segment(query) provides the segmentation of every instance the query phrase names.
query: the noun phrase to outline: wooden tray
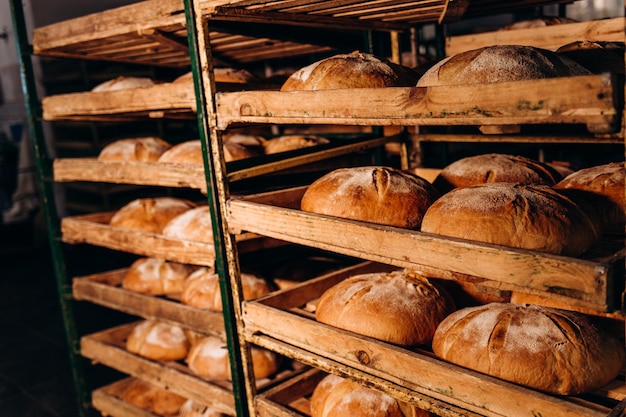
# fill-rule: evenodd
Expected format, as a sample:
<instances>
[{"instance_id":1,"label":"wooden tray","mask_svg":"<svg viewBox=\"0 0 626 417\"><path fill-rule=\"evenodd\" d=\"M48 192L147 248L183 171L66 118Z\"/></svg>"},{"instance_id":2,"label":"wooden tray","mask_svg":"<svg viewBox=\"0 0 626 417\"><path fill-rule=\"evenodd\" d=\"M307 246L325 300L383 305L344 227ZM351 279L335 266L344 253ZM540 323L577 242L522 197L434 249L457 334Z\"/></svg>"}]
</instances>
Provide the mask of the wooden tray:
<instances>
[{"instance_id":1,"label":"wooden tray","mask_svg":"<svg viewBox=\"0 0 626 417\"><path fill-rule=\"evenodd\" d=\"M562 397L545 394L451 364L436 358L431 351L420 348L410 350L319 323L315 319L311 307L315 305L315 300L327 289L349 276L378 270L382 267L369 262L322 276L291 288L242 304L246 338L250 341L307 364L323 364L334 373L349 374L389 393L396 398L407 402L424 401L424 395L468 411L472 415L519 417L542 416L598 417L607 415L616 403L626 398L626 385L623 380L616 380L591 395Z\"/></svg>"},{"instance_id":2,"label":"wooden tray","mask_svg":"<svg viewBox=\"0 0 626 417\"><path fill-rule=\"evenodd\" d=\"M584 124L591 133L611 133L619 130L623 103L618 98L622 86L617 77L609 74L583 76L458 86L416 87L400 87L373 89L342 89L334 90L282 92L270 91L255 91L220 93L216 95L218 128L224 129L235 123L330 124L374 125L381 126L449 126L453 125L491 127L518 126L528 124Z\"/></svg>"},{"instance_id":3,"label":"wooden tray","mask_svg":"<svg viewBox=\"0 0 626 417\"><path fill-rule=\"evenodd\" d=\"M499 289L541 295L598 312L611 312L621 308L620 296L624 290L624 257L626 253L622 238L615 241L602 241L589 251L586 258L571 258L446 237L398 228L299 211L300 200L307 187L303 186L284 190L231 199L228 205L228 223L232 233L251 232L278 239L373 261L402 267L417 268L434 277L471 281Z\"/></svg>"},{"instance_id":4,"label":"wooden tray","mask_svg":"<svg viewBox=\"0 0 626 417\"><path fill-rule=\"evenodd\" d=\"M122 288L121 284L127 269L121 269L104 273L74 278L72 286L74 299L81 301L87 301L146 319L153 319L184 327L202 333L211 334L225 338L223 314L219 312L215 312L182 304L176 297L156 296L141 294Z\"/></svg>"},{"instance_id":5,"label":"wooden tray","mask_svg":"<svg viewBox=\"0 0 626 417\"><path fill-rule=\"evenodd\" d=\"M63 218L61 222L62 241L73 244L80 243L85 243L121 251L183 263L206 266L213 266L215 259L213 243L202 242L170 238L164 235L142 232L109 226L109 221L116 212L104 212ZM248 252L283 245L284 242L263 238L251 233L247 233L237 237L240 252Z\"/></svg>"}]
</instances>

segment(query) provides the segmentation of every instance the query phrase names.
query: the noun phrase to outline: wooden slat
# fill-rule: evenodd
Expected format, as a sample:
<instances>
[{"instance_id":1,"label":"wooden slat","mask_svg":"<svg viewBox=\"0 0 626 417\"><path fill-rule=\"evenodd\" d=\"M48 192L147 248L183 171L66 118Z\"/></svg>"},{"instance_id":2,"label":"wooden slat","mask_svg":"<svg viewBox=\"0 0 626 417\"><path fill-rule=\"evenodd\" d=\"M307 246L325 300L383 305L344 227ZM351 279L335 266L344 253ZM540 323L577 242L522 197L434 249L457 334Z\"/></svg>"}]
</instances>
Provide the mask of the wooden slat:
<instances>
[{"instance_id":1,"label":"wooden slat","mask_svg":"<svg viewBox=\"0 0 626 417\"><path fill-rule=\"evenodd\" d=\"M72 293L76 300L86 301L147 319L153 319L184 327L198 332L211 334L224 338L224 322L222 313L197 308L185 305L172 298L152 296L133 292L122 288L121 283L128 269L122 269L103 273L73 278Z\"/></svg>"},{"instance_id":2,"label":"wooden slat","mask_svg":"<svg viewBox=\"0 0 626 417\"><path fill-rule=\"evenodd\" d=\"M613 291L614 282L618 282L620 266L623 261L623 253L617 252L612 262L604 259L597 261L559 256L439 236L431 234L298 211L299 200L307 187L293 189L230 200L228 206L228 223L233 233L248 231L279 239L332 251L356 257L403 267L413 267L427 271L432 275L447 279L465 279L478 278L488 280L485 285L502 289L544 295L597 311L602 312L616 308Z\"/></svg>"},{"instance_id":3,"label":"wooden slat","mask_svg":"<svg viewBox=\"0 0 626 417\"><path fill-rule=\"evenodd\" d=\"M617 83L607 74L597 75L512 82L456 86L367 89L347 89L312 91L278 92L273 91L221 93L216 96L218 125L222 130L234 123L335 124L376 125L388 126L395 125L482 125L486 126L556 123L585 124L597 133L603 130L612 131L619 128L619 103L615 102Z\"/></svg>"},{"instance_id":4,"label":"wooden slat","mask_svg":"<svg viewBox=\"0 0 626 417\"><path fill-rule=\"evenodd\" d=\"M511 44L533 46L552 50L569 43L582 40L597 41L615 41L624 42L624 17L606 19L586 22L572 23L548 26L540 29L535 28L512 30L495 31L483 33L446 37L446 55L451 56L467 50L471 50L486 46Z\"/></svg>"},{"instance_id":5,"label":"wooden slat","mask_svg":"<svg viewBox=\"0 0 626 417\"><path fill-rule=\"evenodd\" d=\"M92 406L105 416L118 417L158 417L157 415L145 410L139 408L126 402L121 399L125 389L135 378L127 378L92 391Z\"/></svg>"}]
</instances>

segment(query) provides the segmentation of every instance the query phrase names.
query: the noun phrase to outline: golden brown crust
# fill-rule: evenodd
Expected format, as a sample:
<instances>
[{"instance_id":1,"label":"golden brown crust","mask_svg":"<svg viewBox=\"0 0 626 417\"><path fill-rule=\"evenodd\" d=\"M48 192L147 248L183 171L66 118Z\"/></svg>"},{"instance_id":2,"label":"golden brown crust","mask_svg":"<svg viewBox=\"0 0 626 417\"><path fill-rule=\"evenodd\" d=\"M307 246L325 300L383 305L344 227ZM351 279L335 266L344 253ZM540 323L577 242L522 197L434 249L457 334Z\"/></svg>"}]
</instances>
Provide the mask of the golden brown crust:
<instances>
[{"instance_id":1,"label":"golden brown crust","mask_svg":"<svg viewBox=\"0 0 626 417\"><path fill-rule=\"evenodd\" d=\"M122 283L122 287L131 291L140 293L153 295L176 294L182 291L184 283L187 278L194 270L194 266L153 258L140 258L133 262L125 274Z\"/></svg>"},{"instance_id":2,"label":"golden brown crust","mask_svg":"<svg viewBox=\"0 0 626 417\"><path fill-rule=\"evenodd\" d=\"M158 161L164 163L179 163L204 164L202 150L201 141L199 140L192 140L183 142L175 145L161 155Z\"/></svg>"},{"instance_id":3,"label":"golden brown crust","mask_svg":"<svg viewBox=\"0 0 626 417\"><path fill-rule=\"evenodd\" d=\"M410 346L423 344L430 341L437 326L444 317L454 310L454 302L447 292L437 284L423 277L415 271L401 270L388 273L375 273L353 276L328 289L321 297L317 305L316 314L317 321L349 331L399 345Z\"/></svg>"},{"instance_id":4,"label":"golden brown crust","mask_svg":"<svg viewBox=\"0 0 626 417\"><path fill-rule=\"evenodd\" d=\"M436 332L432 344L434 353L440 358L465 367L509 381L554 394L572 395L594 390L606 384L615 378L624 365L624 349L621 343L592 324L584 315L574 312L539 306L502 303L493 303L484 306L464 308L453 313L442 322Z\"/></svg>"},{"instance_id":5,"label":"golden brown crust","mask_svg":"<svg viewBox=\"0 0 626 417\"><path fill-rule=\"evenodd\" d=\"M125 386L120 398L125 402L147 411L164 417L177 416L186 399L179 395L168 390L163 389L151 383L133 377Z\"/></svg>"},{"instance_id":6,"label":"golden brown crust","mask_svg":"<svg viewBox=\"0 0 626 417\"><path fill-rule=\"evenodd\" d=\"M232 134L224 135L223 139L224 155L224 160L227 162L258 156L264 154L263 144L265 140L262 136L234 133Z\"/></svg>"},{"instance_id":7,"label":"golden brown crust","mask_svg":"<svg viewBox=\"0 0 626 417\"><path fill-rule=\"evenodd\" d=\"M413 174L388 167L374 166L343 168L332 171L312 183L305 192L301 201L301 209L304 211L404 228L415 229L419 227L426 209L432 204L439 195L434 186L427 181Z\"/></svg>"},{"instance_id":8,"label":"golden brown crust","mask_svg":"<svg viewBox=\"0 0 626 417\"><path fill-rule=\"evenodd\" d=\"M101 150L98 156L98 161L129 161L154 162L158 160L164 152L170 149L171 145L162 139L155 137L142 137L140 138L132 138L120 139L110 143Z\"/></svg>"},{"instance_id":9,"label":"golden brown crust","mask_svg":"<svg viewBox=\"0 0 626 417\"><path fill-rule=\"evenodd\" d=\"M236 83L243 84L255 81L256 77L245 69L223 68L214 68L213 71L214 77L214 81L220 83ZM193 72L188 72L176 78L172 83L179 83L192 82L193 78Z\"/></svg>"},{"instance_id":10,"label":"golden brown crust","mask_svg":"<svg viewBox=\"0 0 626 417\"><path fill-rule=\"evenodd\" d=\"M189 342L187 337L182 328L162 322L151 320L145 320L135 325L127 339L126 344L126 348L130 352L149 359L167 361L172 361L184 359L187 355L189 348Z\"/></svg>"},{"instance_id":11,"label":"golden brown crust","mask_svg":"<svg viewBox=\"0 0 626 417\"><path fill-rule=\"evenodd\" d=\"M263 145L264 147L265 154L271 154L283 152L330 143L328 139L322 137L309 135L305 136L301 135L286 135L270 139L265 141Z\"/></svg>"},{"instance_id":12,"label":"golden brown crust","mask_svg":"<svg viewBox=\"0 0 626 417\"><path fill-rule=\"evenodd\" d=\"M171 219L163 228L162 234L169 237L200 242L213 243L212 222L209 206L200 206L188 210Z\"/></svg>"},{"instance_id":13,"label":"golden brown crust","mask_svg":"<svg viewBox=\"0 0 626 417\"><path fill-rule=\"evenodd\" d=\"M134 200L119 209L113 216L110 221L110 226L135 230L148 233L161 233L166 224L175 217L194 207L194 203L183 199L168 197L160 197L156 198L142 198Z\"/></svg>"},{"instance_id":14,"label":"golden brown crust","mask_svg":"<svg viewBox=\"0 0 626 417\"><path fill-rule=\"evenodd\" d=\"M528 46L510 45L494 45L460 53L442 60L430 68L420 79L417 84L418 87L445 85L461 85L479 83L486 83L527 80L591 74L588 70L575 62L563 56L547 50Z\"/></svg>"},{"instance_id":15,"label":"golden brown crust","mask_svg":"<svg viewBox=\"0 0 626 417\"><path fill-rule=\"evenodd\" d=\"M559 47L556 52L580 64L595 74L606 72L613 72L619 74L624 74L624 42L610 41L588 41L584 40L570 43Z\"/></svg>"},{"instance_id":16,"label":"golden brown crust","mask_svg":"<svg viewBox=\"0 0 626 417\"><path fill-rule=\"evenodd\" d=\"M197 403L192 400L188 400L180 407L180 413L178 417L226 417L226 415L216 410L209 406Z\"/></svg>"},{"instance_id":17,"label":"golden brown crust","mask_svg":"<svg viewBox=\"0 0 626 417\"><path fill-rule=\"evenodd\" d=\"M369 54L354 52L349 54L339 54L316 62L297 71L290 76L281 87L281 91L319 90L348 88L369 88L414 86L418 76L412 69L391 62L385 59Z\"/></svg>"},{"instance_id":18,"label":"golden brown crust","mask_svg":"<svg viewBox=\"0 0 626 417\"><path fill-rule=\"evenodd\" d=\"M421 229L424 232L499 245L569 256L579 256L600 238L601 226L570 199L547 186L505 183L489 183L463 188L457 188L444 195L434 203L425 214Z\"/></svg>"},{"instance_id":19,"label":"golden brown crust","mask_svg":"<svg viewBox=\"0 0 626 417\"><path fill-rule=\"evenodd\" d=\"M108 92L128 89L141 88L151 87L157 84L155 81L147 77L119 76L113 79L108 80L92 88L91 92Z\"/></svg>"}]
</instances>

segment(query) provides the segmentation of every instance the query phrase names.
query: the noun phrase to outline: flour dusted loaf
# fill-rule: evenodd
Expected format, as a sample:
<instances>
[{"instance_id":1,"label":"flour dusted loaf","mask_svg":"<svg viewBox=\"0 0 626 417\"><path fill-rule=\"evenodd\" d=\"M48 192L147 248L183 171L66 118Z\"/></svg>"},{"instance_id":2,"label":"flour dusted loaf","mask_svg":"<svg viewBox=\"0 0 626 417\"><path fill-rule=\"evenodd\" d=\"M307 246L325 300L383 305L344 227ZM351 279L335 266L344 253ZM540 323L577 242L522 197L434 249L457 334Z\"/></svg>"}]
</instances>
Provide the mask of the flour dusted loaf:
<instances>
[{"instance_id":1,"label":"flour dusted loaf","mask_svg":"<svg viewBox=\"0 0 626 417\"><path fill-rule=\"evenodd\" d=\"M320 90L350 88L370 88L414 86L419 76L411 69L391 62L385 59L366 53L353 52L349 54L340 54L323 59L296 71L282 84L281 91Z\"/></svg>"},{"instance_id":2,"label":"flour dusted loaf","mask_svg":"<svg viewBox=\"0 0 626 417\"><path fill-rule=\"evenodd\" d=\"M91 92L109 92L130 89L151 87L157 84L155 81L148 77L119 76L115 78L99 84L92 88Z\"/></svg>"},{"instance_id":3,"label":"flour dusted loaf","mask_svg":"<svg viewBox=\"0 0 626 417\"><path fill-rule=\"evenodd\" d=\"M160 259L150 257L148 258L140 258L133 262L125 274L122 281L122 287L128 290L144 294L157 295L176 294L181 292L185 281L195 268L190 265L167 261Z\"/></svg>"},{"instance_id":4,"label":"flour dusted loaf","mask_svg":"<svg viewBox=\"0 0 626 417\"><path fill-rule=\"evenodd\" d=\"M312 393L310 405L311 409L311 417L430 417L431 413L401 402L382 392L367 387L349 379L330 374L324 377L317 385Z\"/></svg>"},{"instance_id":5,"label":"flour dusted loaf","mask_svg":"<svg viewBox=\"0 0 626 417\"><path fill-rule=\"evenodd\" d=\"M522 156L492 153L462 158L446 166L435 179L433 183L440 192L444 193L452 189L487 183L500 182L531 184L553 185L562 178L558 172L548 165Z\"/></svg>"},{"instance_id":6,"label":"flour dusted loaf","mask_svg":"<svg viewBox=\"0 0 626 417\"><path fill-rule=\"evenodd\" d=\"M172 361L184 359L187 355L190 345L188 338L183 329L177 326L154 320L145 320L136 324L127 338L126 347L128 351L143 357L155 360Z\"/></svg>"},{"instance_id":7,"label":"flour dusted loaf","mask_svg":"<svg viewBox=\"0 0 626 417\"><path fill-rule=\"evenodd\" d=\"M440 196L434 186L424 179L413 174L389 167L375 166L342 168L332 171L313 182L307 189L301 200L301 207L303 211L411 229L417 229L427 208Z\"/></svg>"},{"instance_id":8,"label":"flour dusted loaf","mask_svg":"<svg viewBox=\"0 0 626 417\"><path fill-rule=\"evenodd\" d=\"M488 83L562 77L591 74L586 68L564 56L551 51L535 47L515 45L494 45L460 53L444 59L440 61L428 70L417 82L418 87L445 85L459 85L479 83Z\"/></svg>"},{"instance_id":9,"label":"flour dusted loaf","mask_svg":"<svg viewBox=\"0 0 626 417\"><path fill-rule=\"evenodd\" d=\"M98 156L98 160L103 161L130 161L153 162L157 161L165 151L167 151L171 146L168 142L156 137L142 137L138 138L130 138L120 139L110 143L101 150Z\"/></svg>"},{"instance_id":10,"label":"flour dusted loaf","mask_svg":"<svg viewBox=\"0 0 626 417\"><path fill-rule=\"evenodd\" d=\"M416 271L406 269L390 272L372 273L353 276L333 286L322 294L316 307L316 320L322 323L395 344L406 346L420 345L430 341L439 323L455 309L454 303L447 291L431 280L426 279Z\"/></svg>"},{"instance_id":11,"label":"flour dusted loaf","mask_svg":"<svg viewBox=\"0 0 626 417\"><path fill-rule=\"evenodd\" d=\"M203 242L209 243L213 243L212 224L212 220L209 207L205 205L188 210L169 220L163 229L162 234L169 237L180 239Z\"/></svg>"},{"instance_id":12,"label":"flour dusted loaf","mask_svg":"<svg viewBox=\"0 0 626 417\"><path fill-rule=\"evenodd\" d=\"M141 409L160 416L166 417L170 417L178 416L180 411L186 400L184 397L165 389L159 387L151 383L137 378L127 380L128 381L121 393L120 398L125 402Z\"/></svg>"},{"instance_id":13,"label":"flour dusted loaf","mask_svg":"<svg viewBox=\"0 0 626 417\"><path fill-rule=\"evenodd\" d=\"M218 274L211 268L205 267L201 267L190 275L186 281L181 296L181 302L184 304L213 311L223 311L222 302ZM244 300L248 300L256 298L262 295L267 294L270 290L268 283L262 278L253 274L243 272L241 275L241 282Z\"/></svg>"},{"instance_id":14,"label":"flour dusted loaf","mask_svg":"<svg viewBox=\"0 0 626 417\"><path fill-rule=\"evenodd\" d=\"M504 303L493 303L483 306L466 308L456 311L443 320L435 333L432 345L434 353L442 359L470 369L525 386L554 394L571 395L592 391L608 383L618 375L624 364L624 344L594 325L586 316L575 312L531 305L519 305Z\"/></svg>"},{"instance_id":15,"label":"flour dusted loaf","mask_svg":"<svg viewBox=\"0 0 626 417\"><path fill-rule=\"evenodd\" d=\"M134 230L149 233L161 233L166 224L175 217L196 206L188 200L170 197L158 197L156 198L141 198L132 201L122 207L114 214L109 222L110 226Z\"/></svg>"},{"instance_id":16,"label":"flour dusted loaf","mask_svg":"<svg viewBox=\"0 0 626 417\"><path fill-rule=\"evenodd\" d=\"M323 137L311 135L285 135L266 140L263 144L265 154L272 154L321 145L329 143L329 140Z\"/></svg>"},{"instance_id":17,"label":"flour dusted loaf","mask_svg":"<svg viewBox=\"0 0 626 417\"><path fill-rule=\"evenodd\" d=\"M191 371L198 375L211 380L231 380L231 375L230 364L226 342L215 336L208 336L197 339L193 344L186 359L186 361ZM266 378L274 375L277 371L280 363L279 356L275 353L268 350L253 346L251 349L251 355L254 375L256 379Z\"/></svg>"},{"instance_id":18,"label":"flour dusted loaf","mask_svg":"<svg viewBox=\"0 0 626 417\"><path fill-rule=\"evenodd\" d=\"M599 239L602 227L575 202L548 186L508 183L490 183L468 187L455 189L445 194L429 207L422 223L421 231L445 236L482 242L567 256L579 256Z\"/></svg>"},{"instance_id":19,"label":"flour dusted loaf","mask_svg":"<svg viewBox=\"0 0 626 417\"><path fill-rule=\"evenodd\" d=\"M625 229L626 209L626 201L625 184L626 170L623 162L614 162L578 170L556 184L555 188L563 190L572 190L576 192L576 196L585 200L596 210L603 225L603 230L612 233L624 233Z\"/></svg>"}]
</instances>

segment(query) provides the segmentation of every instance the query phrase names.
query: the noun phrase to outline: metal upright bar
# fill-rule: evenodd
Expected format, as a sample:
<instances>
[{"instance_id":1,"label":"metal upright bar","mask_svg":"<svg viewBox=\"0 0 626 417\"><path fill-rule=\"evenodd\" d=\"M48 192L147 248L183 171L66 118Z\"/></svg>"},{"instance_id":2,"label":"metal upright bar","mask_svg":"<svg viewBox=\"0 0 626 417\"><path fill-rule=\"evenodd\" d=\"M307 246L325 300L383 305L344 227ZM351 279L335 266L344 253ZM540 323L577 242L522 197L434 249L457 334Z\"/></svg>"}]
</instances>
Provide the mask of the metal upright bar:
<instances>
[{"instance_id":1,"label":"metal upright bar","mask_svg":"<svg viewBox=\"0 0 626 417\"><path fill-rule=\"evenodd\" d=\"M28 129L31 141L39 182L43 211L53 263L54 272L68 347L71 370L75 388L78 410L81 417L90 415L91 402L89 393L86 389L82 359L72 303L72 289L71 280L68 275L62 246L60 224L54 196L52 162L46 146L41 119L41 108L36 87L32 59L32 47L29 43L23 7L21 0L10 0L11 11L16 41L17 55L19 63L21 84L26 106Z\"/></svg>"}]
</instances>

